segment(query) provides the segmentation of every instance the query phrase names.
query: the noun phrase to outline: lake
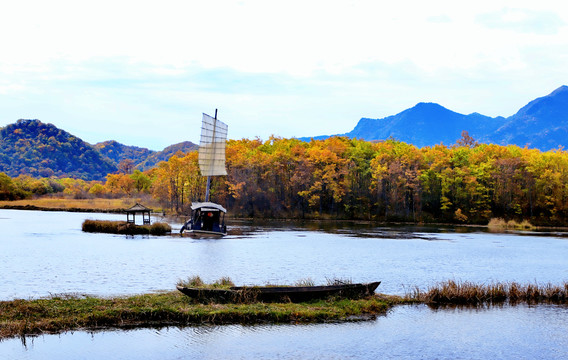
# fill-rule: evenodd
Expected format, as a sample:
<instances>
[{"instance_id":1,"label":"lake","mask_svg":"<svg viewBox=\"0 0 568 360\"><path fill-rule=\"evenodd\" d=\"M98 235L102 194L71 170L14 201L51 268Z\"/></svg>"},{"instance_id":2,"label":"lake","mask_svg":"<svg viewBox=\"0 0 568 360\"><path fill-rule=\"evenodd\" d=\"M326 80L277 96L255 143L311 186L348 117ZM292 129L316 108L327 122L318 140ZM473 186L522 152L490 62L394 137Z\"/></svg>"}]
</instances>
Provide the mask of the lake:
<instances>
[{"instance_id":1,"label":"lake","mask_svg":"<svg viewBox=\"0 0 568 360\"><path fill-rule=\"evenodd\" d=\"M126 215L0 210L0 274L0 299L33 298L62 293L89 294L103 296L132 294L174 289L178 280L199 274L207 283L228 275L238 285L289 284L308 278L323 285L330 279L349 279L355 282L383 281L377 292L400 295L417 286L423 289L449 279L486 283L496 281L534 282L559 284L568 280L568 234L561 232L489 233L485 228L425 226L379 226L356 222L271 222L257 223L229 220L230 236L215 240L197 240L176 235L161 237L82 233L81 224L86 218L123 220ZM281 358L449 358L568 358L568 311L566 306L545 305L531 306L521 305L472 309L431 309L425 306L397 306L387 314L371 321L351 323L300 325L196 327L72 333L27 338L24 345L19 338L0 341L0 358L30 359L49 358L160 358L164 359ZM182 224L169 220L176 233Z\"/></svg>"}]
</instances>

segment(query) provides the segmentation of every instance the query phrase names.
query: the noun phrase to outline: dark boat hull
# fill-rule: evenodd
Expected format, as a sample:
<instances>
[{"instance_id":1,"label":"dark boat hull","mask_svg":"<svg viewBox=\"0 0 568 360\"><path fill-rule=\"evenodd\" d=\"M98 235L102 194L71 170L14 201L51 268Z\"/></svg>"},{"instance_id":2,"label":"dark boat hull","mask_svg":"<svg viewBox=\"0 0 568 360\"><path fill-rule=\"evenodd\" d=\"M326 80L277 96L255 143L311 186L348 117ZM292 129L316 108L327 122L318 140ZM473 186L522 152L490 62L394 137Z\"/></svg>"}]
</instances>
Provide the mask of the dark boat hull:
<instances>
[{"instance_id":1,"label":"dark boat hull","mask_svg":"<svg viewBox=\"0 0 568 360\"><path fill-rule=\"evenodd\" d=\"M349 284L322 286L290 287L283 286L281 287L233 287L229 289L221 289L193 288L178 286L177 289L186 295L201 301L232 302L250 302L254 301L265 302L304 302L332 297L347 298L359 298L372 295L381 282L374 282L362 284Z\"/></svg>"},{"instance_id":2,"label":"dark boat hull","mask_svg":"<svg viewBox=\"0 0 568 360\"><path fill-rule=\"evenodd\" d=\"M227 235L227 233L221 232L212 231L198 230L190 230L185 232L191 237L196 238L219 238Z\"/></svg>"}]
</instances>

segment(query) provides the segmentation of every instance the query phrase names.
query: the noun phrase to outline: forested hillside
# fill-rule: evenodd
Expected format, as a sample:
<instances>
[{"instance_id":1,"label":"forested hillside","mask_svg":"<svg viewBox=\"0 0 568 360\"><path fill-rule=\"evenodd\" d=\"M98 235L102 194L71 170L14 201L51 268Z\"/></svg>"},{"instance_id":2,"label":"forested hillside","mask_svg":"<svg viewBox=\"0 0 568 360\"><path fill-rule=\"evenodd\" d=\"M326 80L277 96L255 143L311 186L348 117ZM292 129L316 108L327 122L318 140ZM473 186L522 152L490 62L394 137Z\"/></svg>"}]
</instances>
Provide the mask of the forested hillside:
<instances>
[{"instance_id":1,"label":"forested hillside","mask_svg":"<svg viewBox=\"0 0 568 360\"><path fill-rule=\"evenodd\" d=\"M38 120L26 120L22 119L5 127L0 130L0 171L12 176L17 176L21 174L25 174L37 177L62 176L74 177L84 179L104 179L108 173L116 172L117 168L112 162L89 144L50 124L43 123Z\"/></svg>"},{"instance_id":2,"label":"forested hillside","mask_svg":"<svg viewBox=\"0 0 568 360\"><path fill-rule=\"evenodd\" d=\"M195 144L189 141L187 141L171 145L158 152L154 152L151 154L144 160L136 164L136 168L143 170L147 170L155 166L162 161L166 161L172 156L176 154L181 155L198 149L198 145Z\"/></svg>"},{"instance_id":3,"label":"forested hillside","mask_svg":"<svg viewBox=\"0 0 568 360\"><path fill-rule=\"evenodd\" d=\"M195 150L198 146L188 141L169 146L161 151L153 151L146 148L124 145L113 140L98 143L93 146L51 124L45 124L38 120L27 120L21 119L14 123L0 129L0 171L10 176L27 175L35 177L66 177L79 178L85 180L104 180L107 174L119 171L131 172L135 168L142 170L148 170L159 162L167 160L174 154L182 154Z\"/></svg>"},{"instance_id":4,"label":"forested hillside","mask_svg":"<svg viewBox=\"0 0 568 360\"><path fill-rule=\"evenodd\" d=\"M114 140L109 141L101 142L94 145L95 148L99 150L101 154L111 159L116 166L123 160L131 160L134 164L138 164L146 160L150 156L156 153L156 152L148 149L135 146L128 146L120 143Z\"/></svg>"}]
</instances>

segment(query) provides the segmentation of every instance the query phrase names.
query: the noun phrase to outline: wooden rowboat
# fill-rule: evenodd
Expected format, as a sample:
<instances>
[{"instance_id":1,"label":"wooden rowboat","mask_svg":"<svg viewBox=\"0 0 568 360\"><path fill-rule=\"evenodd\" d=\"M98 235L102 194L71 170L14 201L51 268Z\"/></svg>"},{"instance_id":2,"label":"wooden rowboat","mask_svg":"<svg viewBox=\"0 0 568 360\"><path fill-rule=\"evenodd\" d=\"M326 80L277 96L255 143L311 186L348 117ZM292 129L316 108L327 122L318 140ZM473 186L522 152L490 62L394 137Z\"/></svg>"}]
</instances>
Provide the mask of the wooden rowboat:
<instances>
[{"instance_id":1,"label":"wooden rowboat","mask_svg":"<svg viewBox=\"0 0 568 360\"><path fill-rule=\"evenodd\" d=\"M201 288L177 286L177 289L184 294L199 301L224 302L303 302L331 297L348 298L360 298L374 294L375 289L379 286L380 282L373 282L371 283L345 284L322 286L306 286L298 287L294 286L238 287L232 287L227 289Z\"/></svg>"}]
</instances>

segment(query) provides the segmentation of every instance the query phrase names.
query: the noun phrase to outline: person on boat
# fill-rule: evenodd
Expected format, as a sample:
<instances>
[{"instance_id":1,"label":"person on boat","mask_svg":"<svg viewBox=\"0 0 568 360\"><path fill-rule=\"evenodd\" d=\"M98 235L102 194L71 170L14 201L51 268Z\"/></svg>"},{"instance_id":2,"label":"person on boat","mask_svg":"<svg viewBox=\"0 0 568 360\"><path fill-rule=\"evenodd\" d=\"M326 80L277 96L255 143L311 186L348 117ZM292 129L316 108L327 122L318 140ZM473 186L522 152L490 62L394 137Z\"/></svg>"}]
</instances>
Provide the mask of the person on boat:
<instances>
[{"instance_id":1,"label":"person on boat","mask_svg":"<svg viewBox=\"0 0 568 360\"><path fill-rule=\"evenodd\" d=\"M207 213L203 214L203 230L207 231L211 231L213 230L214 222L214 216L212 212L205 212Z\"/></svg>"}]
</instances>

